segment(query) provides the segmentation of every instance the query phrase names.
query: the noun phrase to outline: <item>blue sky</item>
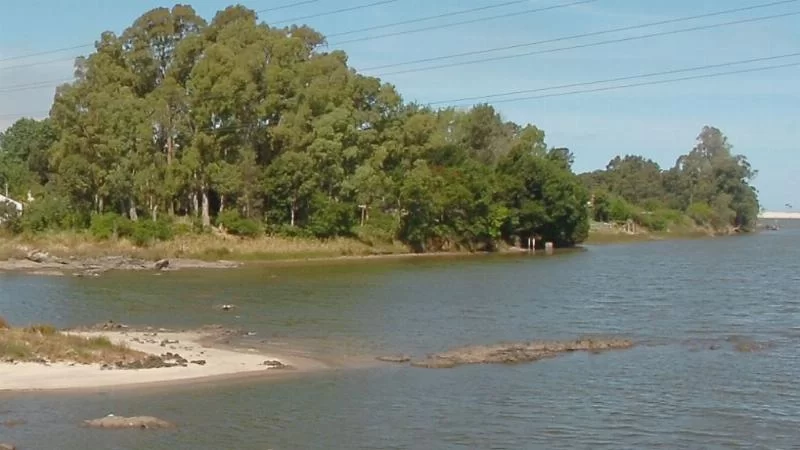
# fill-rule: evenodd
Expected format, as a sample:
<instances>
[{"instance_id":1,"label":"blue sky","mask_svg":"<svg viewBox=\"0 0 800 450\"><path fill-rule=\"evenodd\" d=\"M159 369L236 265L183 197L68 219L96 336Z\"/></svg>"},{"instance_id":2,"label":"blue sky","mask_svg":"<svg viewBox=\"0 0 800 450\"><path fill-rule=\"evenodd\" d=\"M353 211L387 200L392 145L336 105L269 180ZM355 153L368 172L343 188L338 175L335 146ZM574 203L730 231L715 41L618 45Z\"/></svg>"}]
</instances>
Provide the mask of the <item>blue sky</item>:
<instances>
[{"instance_id":1,"label":"blue sky","mask_svg":"<svg viewBox=\"0 0 800 450\"><path fill-rule=\"evenodd\" d=\"M667 167L691 148L703 125L714 125L727 134L736 152L745 154L760 172L756 182L766 209L781 210L785 203L800 204L800 66L775 70L617 90L496 104L497 109L509 120L533 123L546 131L549 145L569 147L575 153L578 172L604 167L616 154L642 154ZM800 51L800 15L694 32L413 73L388 75L381 77L397 86L406 99L424 103L589 81L791 53ZM538 13L522 12L576 0L533 0L475 13L368 32L330 38L331 47L346 49L354 68L366 68L469 51L474 51L765 3L770 0L599 0L592 3ZM120 33L147 9L175 3L151 0L29 0L9 3L0 15L0 59L93 42L105 29ZM38 57L0 61L0 130L8 126L19 113L42 117L49 108L54 87L5 93L4 88L69 78L72 72L70 59L89 48ZM397 0L389 4L302 21L328 35L362 28L507 2L511 0ZM800 10L800 1L761 9L626 32L560 42L487 55L507 55ZM375 2L377 0L319 0L309 4L262 14L262 19L271 22ZM335 45L339 41L506 13L520 13L510 17L417 33ZM231 2L220 0L197 0L190 3L207 19ZM301 2L297 0L246 0L239 3L256 10ZM404 66L364 71L374 76L422 66ZM759 65L800 62L799 57ZM28 67L7 68L56 59L60 60ZM454 62L475 59L470 57L445 61ZM757 67L752 65L719 70Z\"/></svg>"}]
</instances>

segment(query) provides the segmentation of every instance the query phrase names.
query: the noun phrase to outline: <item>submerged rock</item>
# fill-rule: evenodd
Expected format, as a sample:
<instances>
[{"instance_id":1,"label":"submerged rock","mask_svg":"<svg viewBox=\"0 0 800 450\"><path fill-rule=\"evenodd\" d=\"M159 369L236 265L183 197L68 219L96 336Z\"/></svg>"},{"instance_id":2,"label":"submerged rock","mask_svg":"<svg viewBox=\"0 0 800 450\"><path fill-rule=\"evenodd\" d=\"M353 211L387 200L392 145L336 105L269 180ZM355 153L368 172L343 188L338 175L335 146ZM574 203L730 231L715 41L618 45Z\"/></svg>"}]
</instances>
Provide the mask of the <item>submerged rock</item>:
<instances>
[{"instance_id":1,"label":"submerged rock","mask_svg":"<svg viewBox=\"0 0 800 450\"><path fill-rule=\"evenodd\" d=\"M103 418L84 421L84 426L91 428L120 429L129 429L133 428L146 429L155 429L172 428L176 425L154 417L147 416L125 417L110 415Z\"/></svg>"},{"instance_id":2,"label":"submerged rock","mask_svg":"<svg viewBox=\"0 0 800 450\"><path fill-rule=\"evenodd\" d=\"M400 355L396 355L380 356L376 358L379 361L393 363L403 363L410 362L412 358L407 355L402 354Z\"/></svg>"},{"instance_id":3,"label":"submerged rock","mask_svg":"<svg viewBox=\"0 0 800 450\"><path fill-rule=\"evenodd\" d=\"M425 359L412 361L411 365L415 367L436 369L443 368L451 368L462 365L473 364L514 364L528 362L533 362L548 358L552 358L563 354L577 351L600 352L622 349L629 349L635 345L632 341L624 339L579 339L574 341L554 342L529 342L502 344L487 346L469 346L455 349L441 353L429 355Z\"/></svg>"}]
</instances>

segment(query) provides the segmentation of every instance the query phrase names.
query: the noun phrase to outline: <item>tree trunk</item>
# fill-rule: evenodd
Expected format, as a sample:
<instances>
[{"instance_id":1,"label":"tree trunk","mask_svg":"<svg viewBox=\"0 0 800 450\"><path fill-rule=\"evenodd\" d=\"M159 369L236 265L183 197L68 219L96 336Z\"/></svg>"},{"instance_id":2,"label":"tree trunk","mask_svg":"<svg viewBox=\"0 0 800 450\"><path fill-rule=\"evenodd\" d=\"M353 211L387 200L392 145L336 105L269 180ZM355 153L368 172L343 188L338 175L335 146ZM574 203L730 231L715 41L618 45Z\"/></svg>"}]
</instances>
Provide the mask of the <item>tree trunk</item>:
<instances>
[{"instance_id":1,"label":"tree trunk","mask_svg":"<svg viewBox=\"0 0 800 450\"><path fill-rule=\"evenodd\" d=\"M291 219L291 227L295 227L296 204L296 200L292 198L291 209L290 207Z\"/></svg>"},{"instance_id":2,"label":"tree trunk","mask_svg":"<svg viewBox=\"0 0 800 450\"><path fill-rule=\"evenodd\" d=\"M195 218L199 216L199 203L198 196L196 192L193 192L190 197L192 210L192 213Z\"/></svg>"},{"instance_id":3,"label":"tree trunk","mask_svg":"<svg viewBox=\"0 0 800 450\"><path fill-rule=\"evenodd\" d=\"M167 164L171 166L174 156L174 147L173 138L171 132L172 131L170 128L169 133L170 133L167 137Z\"/></svg>"},{"instance_id":4,"label":"tree trunk","mask_svg":"<svg viewBox=\"0 0 800 450\"><path fill-rule=\"evenodd\" d=\"M220 194L220 200L219 213L221 213L224 211L225 203L225 196L224 194Z\"/></svg>"},{"instance_id":5,"label":"tree trunk","mask_svg":"<svg viewBox=\"0 0 800 450\"><path fill-rule=\"evenodd\" d=\"M208 192L204 186L201 193L202 197L202 211L201 215L202 219L202 227L206 228L210 227L211 223L210 222L210 216L209 209L210 209Z\"/></svg>"},{"instance_id":6,"label":"tree trunk","mask_svg":"<svg viewBox=\"0 0 800 450\"><path fill-rule=\"evenodd\" d=\"M138 221L138 215L136 209L135 200L131 197L129 201L129 214L130 220L135 222Z\"/></svg>"},{"instance_id":7,"label":"tree trunk","mask_svg":"<svg viewBox=\"0 0 800 450\"><path fill-rule=\"evenodd\" d=\"M99 214L103 214L104 206L104 202L102 197L100 196L96 197L99 199L97 200L98 206L98 212Z\"/></svg>"},{"instance_id":8,"label":"tree trunk","mask_svg":"<svg viewBox=\"0 0 800 450\"><path fill-rule=\"evenodd\" d=\"M151 213L153 222L156 222L158 218L157 213L159 205L153 205Z\"/></svg>"}]
</instances>

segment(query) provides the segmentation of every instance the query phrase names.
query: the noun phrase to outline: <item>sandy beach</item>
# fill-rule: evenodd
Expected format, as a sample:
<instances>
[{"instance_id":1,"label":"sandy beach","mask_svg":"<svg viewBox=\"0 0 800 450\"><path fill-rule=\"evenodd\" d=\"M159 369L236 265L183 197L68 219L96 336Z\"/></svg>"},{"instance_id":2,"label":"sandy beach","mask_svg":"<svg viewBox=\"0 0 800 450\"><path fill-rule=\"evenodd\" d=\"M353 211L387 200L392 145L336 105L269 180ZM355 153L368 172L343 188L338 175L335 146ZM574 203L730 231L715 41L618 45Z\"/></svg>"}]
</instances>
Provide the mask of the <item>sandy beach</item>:
<instances>
[{"instance_id":1,"label":"sandy beach","mask_svg":"<svg viewBox=\"0 0 800 450\"><path fill-rule=\"evenodd\" d=\"M102 388L125 387L197 380L219 377L245 375L262 375L269 376L290 371L300 371L322 368L322 364L300 358L266 354L252 349L223 348L209 343L211 336L198 332L97 331L69 333L86 337L106 336L114 343L126 344L131 349L158 356L168 353L176 354L188 361L186 366L167 367L143 369L130 369L104 368L100 365L83 365L63 362L51 363L0 363L0 391L87 390ZM290 367L286 368L275 367L275 361Z\"/></svg>"}]
</instances>

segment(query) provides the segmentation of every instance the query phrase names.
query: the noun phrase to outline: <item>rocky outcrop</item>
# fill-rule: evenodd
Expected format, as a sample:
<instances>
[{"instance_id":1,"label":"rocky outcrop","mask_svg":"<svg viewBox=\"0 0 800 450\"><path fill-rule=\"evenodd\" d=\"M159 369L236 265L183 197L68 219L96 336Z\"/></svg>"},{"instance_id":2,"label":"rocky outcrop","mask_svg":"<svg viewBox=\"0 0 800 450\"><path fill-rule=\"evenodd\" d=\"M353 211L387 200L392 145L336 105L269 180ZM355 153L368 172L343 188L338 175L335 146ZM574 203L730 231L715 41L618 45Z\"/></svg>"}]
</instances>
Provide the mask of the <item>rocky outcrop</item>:
<instances>
[{"instance_id":1,"label":"rocky outcrop","mask_svg":"<svg viewBox=\"0 0 800 450\"><path fill-rule=\"evenodd\" d=\"M27 271L34 274L44 274L53 275L66 272L71 272L77 276L97 276L105 272L113 270L163 271L168 270L195 269L223 269L240 267L240 263L229 261L217 261L213 262L189 259L161 259L156 261L120 256L116 256L81 258L60 258L39 250L33 250L23 259L11 259L4 261L0 261L0 270L14 270Z\"/></svg>"},{"instance_id":2,"label":"rocky outcrop","mask_svg":"<svg viewBox=\"0 0 800 450\"><path fill-rule=\"evenodd\" d=\"M142 429L157 429L174 428L175 425L166 421L154 417L146 416L128 417L114 416L113 414L99 419L89 420L84 421L83 426L91 428L106 429L131 429L135 428Z\"/></svg>"},{"instance_id":3,"label":"rocky outcrop","mask_svg":"<svg viewBox=\"0 0 800 450\"><path fill-rule=\"evenodd\" d=\"M622 339L579 339L574 341L556 342L529 342L502 344L487 346L469 346L455 349L441 353L429 355L424 359L412 361L411 365L415 367L436 369L449 368L470 364L513 364L538 361L544 359L556 357L563 354L579 351L586 351L595 353L613 350L628 349L634 346L633 341Z\"/></svg>"}]
</instances>

